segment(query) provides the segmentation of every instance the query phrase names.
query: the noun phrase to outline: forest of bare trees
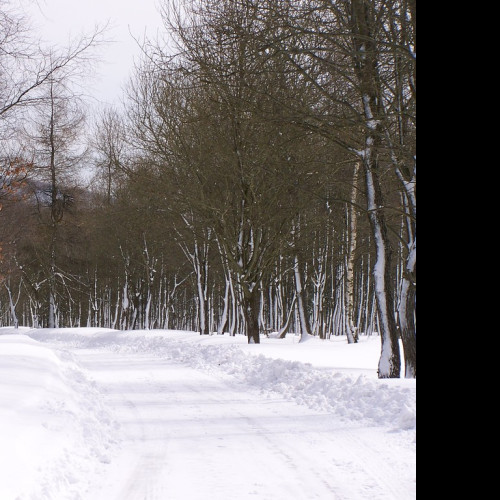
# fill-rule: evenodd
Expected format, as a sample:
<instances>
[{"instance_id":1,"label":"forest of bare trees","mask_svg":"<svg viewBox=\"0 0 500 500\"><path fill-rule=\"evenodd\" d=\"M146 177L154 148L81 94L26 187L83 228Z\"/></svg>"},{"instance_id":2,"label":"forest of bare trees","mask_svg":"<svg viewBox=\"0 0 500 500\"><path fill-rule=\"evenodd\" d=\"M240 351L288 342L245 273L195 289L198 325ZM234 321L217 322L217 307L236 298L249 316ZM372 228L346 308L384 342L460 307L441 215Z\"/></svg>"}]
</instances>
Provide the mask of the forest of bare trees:
<instances>
[{"instance_id":1,"label":"forest of bare trees","mask_svg":"<svg viewBox=\"0 0 500 500\"><path fill-rule=\"evenodd\" d=\"M93 61L104 35L99 28L64 51L41 50L26 20L19 16L8 0L0 0L0 324L52 327L96 326L123 329L174 329L247 336L250 343L258 343L263 335L331 338L343 334L354 345L361 335L380 335L382 352L379 369L380 378L416 377L416 0L162 0L164 34L142 43L143 56L126 91L121 108L101 110L99 116L86 116L84 99L73 90ZM84 182L81 172L93 172L92 183Z\"/></svg>"}]
</instances>

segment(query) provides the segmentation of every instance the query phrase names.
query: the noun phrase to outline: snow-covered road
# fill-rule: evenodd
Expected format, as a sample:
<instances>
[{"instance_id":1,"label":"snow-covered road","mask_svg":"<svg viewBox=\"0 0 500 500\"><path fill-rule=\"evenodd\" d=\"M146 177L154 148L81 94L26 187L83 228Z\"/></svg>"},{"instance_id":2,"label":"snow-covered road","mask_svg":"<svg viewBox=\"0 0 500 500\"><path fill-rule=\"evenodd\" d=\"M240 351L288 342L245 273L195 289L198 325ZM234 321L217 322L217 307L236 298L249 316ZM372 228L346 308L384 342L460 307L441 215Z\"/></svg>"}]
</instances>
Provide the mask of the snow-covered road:
<instances>
[{"instance_id":1,"label":"snow-covered road","mask_svg":"<svg viewBox=\"0 0 500 500\"><path fill-rule=\"evenodd\" d=\"M140 354L119 355L107 352L87 351L79 353L79 358L98 383L109 406L117 417L123 434L122 454L88 497L93 500L236 500L244 499L277 500L293 499L298 500L326 499L351 500L400 500L413 498L412 465L414 458L410 452L407 458L388 453L387 434L375 428L363 429L335 425L329 415L319 414L279 398L263 398L253 391L242 392L242 388L179 364ZM405 461L409 465L407 474L400 475ZM379 455L381 442L387 456Z\"/></svg>"},{"instance_id":2,"label":"snow-covered road","mask_svg":"<svg viewBox=\"0 0 500 500\"><path fill-rule=\"evenodd\" d=\"M208 339L171 332L123 333L107 331L26 331L27 337L5 335L7 329L0 333L0 437L3 443L3 468L9 480L0 485L0 500L316 500L416 500L415 384L402 381L387 385L371 379L369 373L352 377L347 373L331 373L322 360L320 369L290 360L295 356L316 358L315 348L329 349L331 360L345 347L311 343L309 347L289 345L288 361L249 353L233 339ZM286 344L269 344L260 349L286 353ZM2 400L12 408L2 414ZM345 363L353 364L345 354L341 356ZM372 350L368 343L358 351ZM29 442L41 444L29 449ZM15 396L22 390L24 398Z\"/></svg>"}]
</instances>

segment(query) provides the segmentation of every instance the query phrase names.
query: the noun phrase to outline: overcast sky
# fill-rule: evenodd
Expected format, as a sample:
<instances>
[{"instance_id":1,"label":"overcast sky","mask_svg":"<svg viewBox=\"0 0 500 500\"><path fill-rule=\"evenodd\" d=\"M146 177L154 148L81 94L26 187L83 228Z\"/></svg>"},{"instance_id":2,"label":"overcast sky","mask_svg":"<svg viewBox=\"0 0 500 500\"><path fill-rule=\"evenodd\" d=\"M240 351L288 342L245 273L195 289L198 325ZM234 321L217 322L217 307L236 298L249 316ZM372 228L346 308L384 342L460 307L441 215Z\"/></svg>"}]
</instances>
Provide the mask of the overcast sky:
<instances>
[{"instance_id":1,"label":"overcast sky","mask_svg":"<svg viewBox=\"0 0 500 500\"><path fill-rule=\"evenodd\" d=\"M21 0L30 14L43 39L49 43L67 45L69 39L92 31L96 25L105 25L109 20L110 26L106 38L114 41L101 50L100 54L103 60L97 69L99 76L89 91L93 96L105 102L112 103L117 102L122 94L122 90L132 71L134 59L138 58L140 51L132 36L141 39L146 34L153 39L162 23L158 8L159 0Z\"/></svg>"}]
</instances>

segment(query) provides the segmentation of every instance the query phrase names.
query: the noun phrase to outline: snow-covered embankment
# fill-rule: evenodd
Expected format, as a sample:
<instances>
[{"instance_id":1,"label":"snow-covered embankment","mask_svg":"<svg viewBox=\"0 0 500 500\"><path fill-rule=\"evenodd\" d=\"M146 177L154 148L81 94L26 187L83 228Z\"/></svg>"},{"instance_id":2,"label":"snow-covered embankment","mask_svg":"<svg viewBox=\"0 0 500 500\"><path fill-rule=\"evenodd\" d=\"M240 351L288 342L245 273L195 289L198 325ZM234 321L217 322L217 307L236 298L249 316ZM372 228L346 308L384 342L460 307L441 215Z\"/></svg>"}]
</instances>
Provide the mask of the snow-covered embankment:
<instances>
[{"instance_id":1,"label":"snow-covered embankment","mask_svg":"<svg viewBox=\"0 0 500 500\"><path fill-rule=\"evenodd\" d=\"M109 453L113 446L112 419L100 401L100 395L85 373L68 352L57 352L24 335L0 335L0 441L2 450L0 454L1 496L6 499L23 499L80 498L79 492L87 485L81 484L82 478L87 478L110 460Z\"/></svg>"}]
</instances>

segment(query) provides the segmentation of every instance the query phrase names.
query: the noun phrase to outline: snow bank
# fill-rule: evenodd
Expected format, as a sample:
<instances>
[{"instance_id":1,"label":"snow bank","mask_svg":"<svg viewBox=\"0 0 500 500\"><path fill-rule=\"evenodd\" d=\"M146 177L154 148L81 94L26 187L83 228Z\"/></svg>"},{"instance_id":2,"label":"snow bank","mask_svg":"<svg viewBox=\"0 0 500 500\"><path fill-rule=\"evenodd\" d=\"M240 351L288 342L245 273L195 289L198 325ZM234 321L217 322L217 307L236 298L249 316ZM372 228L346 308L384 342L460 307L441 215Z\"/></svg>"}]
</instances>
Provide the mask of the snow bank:
<instances>
[{"instance_id":1,"label":"snow bank","mask_svg":"<svg viewBox=\"0 0 500 500\"><path fill-rule=\"evenodd\" d=\"M18 331L0 328L0 469L1 473L0 498L16 500L65 499L78 500L88 485L82 483L82 478L87 478L103 464L109 462L109 453L113 445L110 430L114 425L110 416L101 403L99 393L70 353L53 350L26 336L16 333L29 333L28 329Z\"/></svg>"},{"instance_id":2,"label":"snow bank","mask_svg":"<svg viewBox=\"0 0 500 500\"><path fill-rule=\"evenodd\" d=\"M348 427L377 427L385 434L387 430L395 432L404 440L414 440L416 429L416 382L407 380L381 381L376 378L376 366L380 352L379 339L367 340L356 346L348 346L344 339L326 342L315 339L299 345L293 335L285 340L264 339L261 345L248 346L245 337L212 336L202 337L193 333L164 331L122 332L98 329L31 330L0 329L0 500L85 500L92 480L96 484L113 458L121 436L112 417L102 402L104 397L79 364L77 358L79 349L106 350L124 354L136 353L167 359L222 378L229 383L238 385L238 391L256 391L264 398L282 397L328 415L332 420L332 428L339 422Z\"/></svg>"},{"instance_id":3,"label":"snow bank","mask_svg":"<svg viewBox=\"0 0 500 500\"><path fill-rule=\"evenodd\" d=\"M279 395L315 410L328 413L345 422L374 426L383 426L395 430L414 430L416 426L416 382L407 380L387 380L381 381L376 378L376 368L380 354L380 340L375 338L350 347L344 339L334 342L327 342L314 339L304 344L297 344L292 336L285 340L266 340L259 346L248 346L245 337L212 336L204 337L192 333L164 331L120 332L108 330L42 330L29 332L31 336L76 347L103 348L119 352L147 353L189 365L193 368L225 376L259 391L265 396Z\"/></svg>"},{"instance_id":4,"label":"snow bank","mask_svg":"<svg viewBox=\"0 0 500 500\"><path fill-rule=\"evenodd\" d=\"M188 342L173 338L154 337L149 334L142 336L136 334L134 342L127 342L127 347L123 346L119 349L155 352L160 356L165 357L187 364L196 369L223 373L233 377L242 383L258 389L265 395L281 394L284 398L318 411L329 413L346 422L389 427L394 430L410 430L416 428L416 383L399 385L398 381L394 384L371 379L365 374L353 375L334 370L315 368L313 364L281 359L272 359L263 355L249 355L242 346L228 344L212 345L203 343L203 339ZM299 351L303 346L297 345ZM328 343L323 346L328 349Z\"/></svg>"}]
</instances>

